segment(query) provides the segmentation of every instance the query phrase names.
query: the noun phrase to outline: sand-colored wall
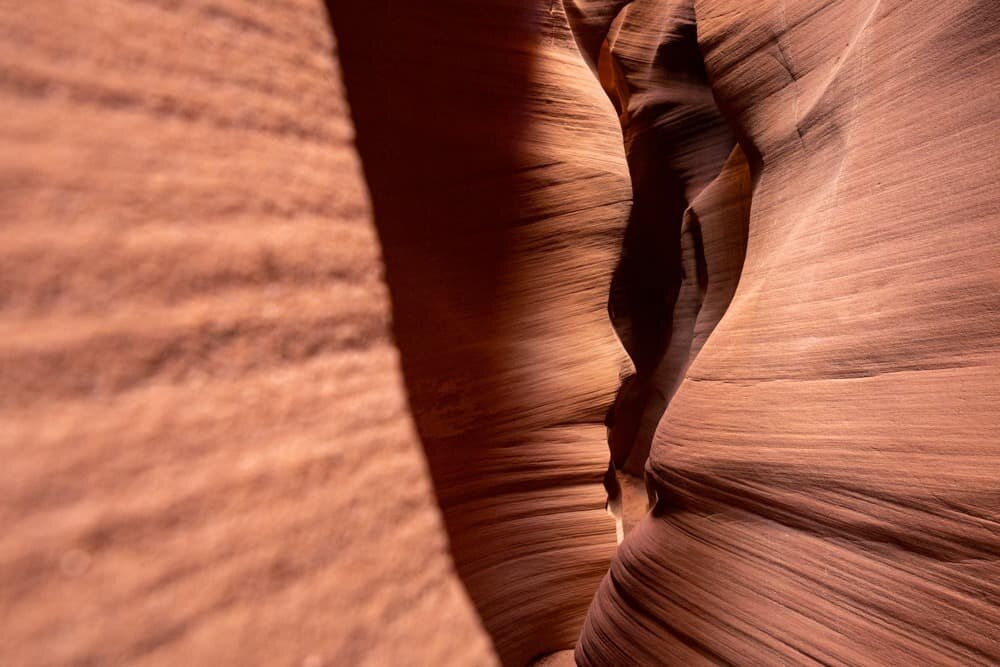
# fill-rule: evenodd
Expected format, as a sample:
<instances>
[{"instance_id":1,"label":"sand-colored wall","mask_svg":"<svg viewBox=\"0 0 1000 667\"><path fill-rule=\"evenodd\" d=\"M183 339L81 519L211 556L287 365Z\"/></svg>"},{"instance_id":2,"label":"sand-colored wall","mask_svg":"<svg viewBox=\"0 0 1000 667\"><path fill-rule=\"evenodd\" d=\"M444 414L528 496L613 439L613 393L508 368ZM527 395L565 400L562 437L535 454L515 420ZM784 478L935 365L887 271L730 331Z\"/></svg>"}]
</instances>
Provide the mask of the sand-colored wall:
<instances>
[{"instance_id":1,"label":"sand-colored wall","mask_svg":"<svg viewBox=\"0 0 1000 667\"><path fill-rule=\"evenodd\" d=\"M315 1L20 2L0 2L0 207L3 230L0 249L0 439L4 468L0 483L0 663L7 665L127 664L396 665L487 665L496 662L490 642L455 572L421 448L409 412L390 322L381 258L325 9Z\"/></svg>"}]
</instances>

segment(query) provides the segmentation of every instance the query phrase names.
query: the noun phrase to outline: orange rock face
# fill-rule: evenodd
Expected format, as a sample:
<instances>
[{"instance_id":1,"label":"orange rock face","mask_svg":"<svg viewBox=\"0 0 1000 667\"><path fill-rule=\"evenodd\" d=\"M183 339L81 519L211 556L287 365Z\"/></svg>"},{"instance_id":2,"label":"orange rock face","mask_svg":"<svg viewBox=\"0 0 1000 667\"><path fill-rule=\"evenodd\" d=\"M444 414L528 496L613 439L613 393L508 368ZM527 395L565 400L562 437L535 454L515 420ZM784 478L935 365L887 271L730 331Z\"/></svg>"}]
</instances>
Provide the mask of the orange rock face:
<instances>
[{"instance_id":1,"label":"orange rock face","mask_svg":"<svg viewBox=\"0 0 1000 667\"><path fill-rule=\"evenodd\" d=\"M628 361L606 317L607 292L628 210L629 188L613 111L581 57L558 3L452 2L329 3L357 133L357 143L370 187L393 306L393 326L414 414L450 538L455 564L505 664L517 665L575 643L588 606L615 548L615 525L605 510L606 492L601 483L608 465L605 413Z\"/></svg>"},{"instance_id":2,"label":"orange rock face","mask_svg":"<svg viewBox=\"0 0 1000 667\"><path fill-rule=\"evenodd\" d=\"M0 665L353 665L496 664L495 652L456 574L404 394L376 237L325 13L317 1L136 3L105 1L83 3L3 2L0 14L0 138L3 241L0 245L0 437L5 469L0 478Z\"/></svg>"},{"instance_id":3,"label":"orange rock face","mask_svg":"<svg viewBox=\"0 0 1000 667\"><path fill-rule=\"evenodd\" d=\"M992 0L763 0L369 0L0 1L0 186L4 241L0 246L0 445L8 468L0 478L0 664L524 665L533 662L585 665L791 664L992 664L1000 661L1000 192L997 185L1000 11Z\"/></svg>"},{"instance_id":4,"label":"orange rock face","mask_svg":"<svg viewBox=\"0 0 1000 667\"><path fill-rule=\"evenodd\" d=\"M654 379L661 402L675 392L655 432L646 467L656 506L625 540L591 608L576 654L582 665L727 663L982 664L1000 661L1000 401L1000 256L996 102L1000 81L990 58L1000 39L1000 14L995 3L867 2L580 2L568 2L580 39L621 108L626 143L649 141L656 149L629 148L637 205L650 171L684 197L669 216L676 230L683 217L720 216L741 186L734 183L721 199L690 174L720 163L704 146L726 144L707 108L707 88L749 161L752 189L746 250L738 287L720 320L724 298L717 298L703 321L718 322L709 337L689 346L688 369ZM683 275L673 316L671 345L688 325L677 313L685 306ZM714 258L706 252L702 273L712 291ZM719 233L735 242L742 237L734 218ZM642 464L634 457L618 462L623 469Z\"/></svg>"},{"instance_id":5,"label":"orange rock face","mask_svg":"<svg viewBox=\"0 0 1000 667\"><path fill-rule=\"evenodd\" d=\"M614 521L605 512L606 435L603 419L627 359L606 319L605 300L631 195L613 112L580 56L559 6L525 2L441 3L323 3L318 0L121 2L5 2L0 23L0 103L4 112L0 181L5 231L0 288L0 439L11 468L0 482L5 531L0 546L1 664L139 663L457 665L517 664L573 645L615 547Z\"/></svg>"}]
</instances>

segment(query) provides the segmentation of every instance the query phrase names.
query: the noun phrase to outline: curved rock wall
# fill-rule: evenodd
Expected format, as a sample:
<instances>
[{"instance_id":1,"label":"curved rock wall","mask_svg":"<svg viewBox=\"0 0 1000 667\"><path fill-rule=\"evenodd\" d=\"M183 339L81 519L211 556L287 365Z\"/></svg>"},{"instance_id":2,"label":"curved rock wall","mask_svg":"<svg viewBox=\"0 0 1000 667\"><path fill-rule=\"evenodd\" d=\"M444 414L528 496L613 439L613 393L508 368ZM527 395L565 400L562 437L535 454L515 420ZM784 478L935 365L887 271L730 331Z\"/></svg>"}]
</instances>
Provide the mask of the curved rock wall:
<instances>
[{"instance_id":1,"label":"curved rock wall","mask_svg":"<svg viewBox=\"0 0 1000 667\"><path fill-rule=\"evenodd\" d=\"M559 3L453 0L440 2L329 2L358 134L358 147L372 192L375 220L382 243L393 307L393 325L412 406L448 530L456 566L505 664L517 665L575 643L589 603L615 548L615 525L606 512L602 480L607 467L605 413L628 361L606 317L607 286L619 251L630 195L612 109L577 51Z\"/></svg>"},{"instance_id":2,"label":"curved rock wall","mask_svg":"<svg viewBox=\"0 0 1000 667\"><path fill-rule=\"evenodd\" d=\"M313 1L25 2L0 2L0 219L0 440L5 468L0 478L0 662L5 665L491 665L498 659L456 574L403 389L377 241L323 6Z\"/></svg>"},{"instance_id":3,"label":"curved rock wall","mask_svg":"<svg viewBox=\"0 0 1000 667\"><path fill-rule=\"evenodd\" d=\"M9 664L236 662L324 664L489 664L498 657L510 665L574 645L591 597L614 551L614 523L604 510L607 457L604 413L629 362L607 320L604 304L631 194L611 108L577 52L559 3L523 0L462 3L176 0L142 2L103 0L93 3L3 2L0 95L5 121L0 169L5 237L0 295L0 432L12 469L0 484L5 515L0 604L8 614L0 660Z\"/></svg>"},{"instance_id":4,"label":"curved rock wall","mask_svg":"<svg viewBox=\"0 0 1000 667\"><path fill-rule=\"evenodd\" d=\"M989 0L766 0L564 0L502 0L415 2L160 0L69 3L0 1L0 186L5 240L0 249L0 443L9 470L0 477L2 664L522 664L574 644L580 665L735 663L980 664L999 662L1000 352L996 53L1000 13ZM603 481L625 538L616 554Z\"/></svg>"},{"instance_id":5,"label":"curved rock wall","mask_svg":"<svg viewBox=\"0 0 1000 667\"><path fill-rule=\"evenodd\" d=\"M633 191L633 203L610 290L609 310L612 321L635 366L635 374L624 379L609 417L609 438L620 498L617 503L625 529L630 529L649 510L643 472L657 424L690 363L725 312L739 279L745 252L750 194L750 176L744 155L717 105L700 56L692 3L639 0L627 3L568 0L565 5L582 52L592 65L619 115Z\"/></svg>"},{"instance_id":6,"label":"curved rock wall","mask_svg":"<svg viewBox=\"0 0 1000 667\"><path fill-rule=\"evenodd\" d=\"M835 2L581 2L570 2L583 48L599 54L601 42L625 81L609 87L618 99L708 86L750 162L753 189L745 261L731 304L688 367L656 431L646 468L656 505L624 541L592 605L576 654L579 664L988 664L1000 660L1000 486L1000 255L996 101L1000 82L991 59L1000 44L1000 14L995 3L850 0ZM654 127L685 132L701 103L675 100L655 111ZM677 39L696 40L706 78L692 78L688 55L677 56ZM701 122L696 131L715 138L714 125ZM667 21L648 21L652 10L667 14ZM623 114L626 140L635 115ZM644 171L651 162L644 157L630 169Z\"/></svg>"}]
</instances>

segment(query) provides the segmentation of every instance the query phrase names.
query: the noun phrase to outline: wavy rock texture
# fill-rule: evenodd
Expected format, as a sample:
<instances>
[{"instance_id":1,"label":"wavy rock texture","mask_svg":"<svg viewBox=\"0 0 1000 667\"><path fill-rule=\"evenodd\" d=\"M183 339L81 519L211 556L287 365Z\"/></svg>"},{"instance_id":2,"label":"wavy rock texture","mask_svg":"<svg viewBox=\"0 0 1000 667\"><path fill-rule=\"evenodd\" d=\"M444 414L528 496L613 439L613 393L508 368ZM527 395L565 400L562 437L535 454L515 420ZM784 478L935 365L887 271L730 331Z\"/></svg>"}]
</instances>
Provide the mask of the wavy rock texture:
<instances>
[{"instance_id":1,"label":"wavy rock texture","mask_svg":"<svg viewBox=\"0 0 1000 667\"><path fill-rule=\"evenodd\" d=\"M323 6L306 0L129 2L0 2L0 180L3 238L0 248L0 439L5 469L0 478L0 664L9 665L358 665L497 664L496 656L448 557L445 533L405 399L374 228Z\"/></svg>"},{"instance_id":2,"label":"wavy rock texture","mask_svg":"<svg viewBox=\"0 0 1000 667\"><path fill-rule=\"evenodd\" d=\"M1000 12L994 2L859 1L742 3L728 0L661 2L567 1L580 41L621 110L626 143L649 142L655 149L628 147L637 205L650 172L677 191L665 223L673 226L746 207L744 179L718 169L727 140L709 106L708 90L749 160L752 204L740 284L720 320L731 282L716 297L690 340L687 371L653 377L660 394L631 409L654 414L670 398L645 464L656 507L625 539L590 609L575 657L583 665L666 664L990 664L1000 661L1000 362L1000 255L996 101L1000 92L994 55L1000 45ZM683 287L670 290L675 306L669 342L652 350L669 350L688 325L676 312L686 300ZM733 275L741 233L734 217L718 231L734 245L724 275ZM640 455L615 462L626 470L642 464ZM718 321L708 340L705 322Z\"/></svg>"},{"instance_id":3,"label":"wavy rock texture","mask_svg":"<svg viewBox=\"0 0 1000 667\"><path fill-rule=\"evenodd\" d=\"M609 104L579 55L559 3L517 0L328 3L341 50L345 81L357 128L359 149L371 191L393 305L393 321L409 394L447 526L456 565L504 663L517 665L575 643L590 601L615 549L615 527L605 510L606 493L602 483L608 459L604 418L627 360L606 316L607 287L619 252L630 196L620 139Z\"/></svg>"},{"instance_id":4,"label":"wavy rock texture","mask_svg":"<svg viewBox=\"0 0 1000 667\"><path fill-rule=\"evenodd\" d=\"M746 160L716 103L705 73L696 38L692 7L688 4L639 0L629 3L566 2L582 53L590 60L619 115L633 188L633 201L621 253L611 284L609 303L611 319L634 364L635 374L624 380L609 416L611 454L620 493L615 504L627 531L648 511L643 472L656 426L689 365L725 311L736 288L745 253L751 182Z\"/></svg>"},{"instance_id":5,"label":"wavy rock texture","mask_svg":"<svg viewBox=\"0 0 1000 667\"><path fill-rule=\"evenodd\" d=\"M98 0L86 3L0 1L0 185L5 237L0 252L0 444L9 468L0 479L0 664L512 665L569 663L572 644L580 665L733 664L988 664L1000 662L1000 258L997 117L1000 10L988 0L764 0L564 0L467 0L346 2L310 0ZM616 555L602 480L625 538Z\"/></svg>"},{"instance_id":6,"label":"wavy rock texture","mask_svg":"<svg viewBox=\"0 0 1000 667\"><path fill-rule=\"evenodd\" d=\"M629 362L606 319L605 301L631 198L612 109L578 53L558 2L329 3L184 0L137 2L105 0L94 3L3 3L0 92L3 109L4 275L0 290L0 424L11 467L3 481L2 596L5 664L244 662L322 664L492 664L485 626L502 661L516 665L575 644L590 600L615 551L614 523L604 510L607 455L604 413ZM389 307L395 340L426 458L417 449L390 334ZM330 25L339 38L333 60Z\"/></svg>"}]
</instances>

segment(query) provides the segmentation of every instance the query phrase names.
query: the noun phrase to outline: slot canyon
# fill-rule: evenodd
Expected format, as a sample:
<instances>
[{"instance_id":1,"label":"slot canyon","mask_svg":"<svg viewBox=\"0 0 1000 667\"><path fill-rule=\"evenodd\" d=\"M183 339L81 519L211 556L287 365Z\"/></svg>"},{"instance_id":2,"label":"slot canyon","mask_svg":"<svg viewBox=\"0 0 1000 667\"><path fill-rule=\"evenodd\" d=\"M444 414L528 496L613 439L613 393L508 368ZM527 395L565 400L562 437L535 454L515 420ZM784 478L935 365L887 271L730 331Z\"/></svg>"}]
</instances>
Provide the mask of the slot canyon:
<instances>
[{"instance_id":1,"label":"slot canyon","mask_svg":"<svg viewBox=\"0 0 1000 667\"><path fill-rule=\"evenodd\" d=\"M0 477L0 665L248 665L331 666L1000 665L1000 3L988 0L0 0L0 225L0 442L7 468Z\"/></svg>"}]
</instances>

